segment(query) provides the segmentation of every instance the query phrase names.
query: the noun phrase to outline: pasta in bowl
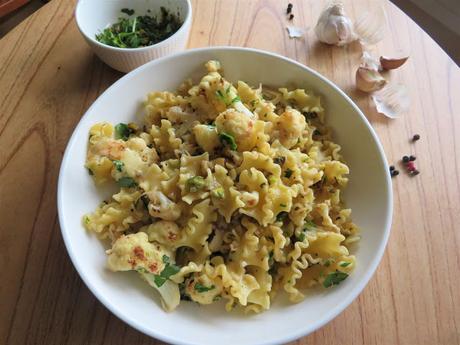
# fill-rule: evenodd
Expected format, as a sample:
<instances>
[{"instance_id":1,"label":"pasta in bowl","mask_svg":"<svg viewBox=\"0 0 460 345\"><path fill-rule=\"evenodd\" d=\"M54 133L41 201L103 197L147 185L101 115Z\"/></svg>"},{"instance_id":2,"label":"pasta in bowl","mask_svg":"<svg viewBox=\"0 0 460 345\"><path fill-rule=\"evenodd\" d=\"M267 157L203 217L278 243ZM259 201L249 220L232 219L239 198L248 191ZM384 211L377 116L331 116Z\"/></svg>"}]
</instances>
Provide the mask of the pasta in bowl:
<instances>
[{"instance_id":1,"label":"pasta in bowl","mask_svg":"<svg viewBox=\"0 0 460 345\"><path fill-rule=\"evenodd\" d=\"M328 80L306 66L281 56L253 49L233 47L213 47L191 50L151 62L124 76L101 95L90 107L80 121L69 142L61 166L58 187L58 210L62 236L70 258L83 281L100 302L119 318L140 331L151 336L173 344L217 344L262 345L286 343L314 331L332 319L348 306L364 288L374 272L382 256L390 230L392 207L391 183L383 150L372 128L355 104L341 91ZM208 152L205 167L199 166L193 175L184 175L187 179L196 176L202 177L204 181L199 178L194 181L192 188L198 189L190 195L194 197L200 193L208 193L208 196L200 196L204 200L209 199L208 207L221 200L210 194L217 187L208 183L207 167L211 170L212 176L218 178L215 167L220 165L225 169L235 191L239 193L239 199L246 204L256 194L249 191L252 179L262 177L257 172L244 178L236 178L229 173L234 169L241 176L238 170L247 154L254 169L261 172L269 183L282 184L287 188L276 189L284 196L286 190L294 201L297 197L290 194L303 183L313 183L309 188L315 197L314 202L305 202L313 208L306 211L305 222L301 232L296 233L296 229L291 225L295 219L295 207L291 200L289 215L281 213L278 218L274 205L263 208L263 213L256 213L259 220L240 211L249 211L250 207L242 206L232 214L230 225L218 210L224 211L230 206L227 202L219 204L211 213L210 218L205 219L216 227L220 224L238 235L226 235L233 238L221 238L220 233L212 230L206 241L211 254L206 258L193 257L197 251L191 245L178 247L163 245L153 254L157 265L157 273L152 273L147 265L142 265L140 270L119 266L124 263L122 254L115 270L126 269L130 271L113 273L109 268L107 250L119 253L134 254L132 242L118 242L117 248L113 248L116 240L134 234L144 239L133 237L147 247L142 247L145 257L151 246L167 238L149 239L154 229L147 231L148 227L168 222L176 223L179 230L190 229L185 222L192 219L193 207L200 203L198 199L189 204L176 196L163 193L171 202L180 203L171 210L180 209L180 218L168 220L153 216L148 209L151 195L142 178L132 174L128 170L132 168L143 150L136 142L144 141L148 150L151 143L154 148L156 138L160 138L161 145L177 145L178 141L161 141L173 132L177 139L181 140L180 145L187 143L194 144L187 149L188 154L175 157L176 148L169 158L160 149L157 153L158 158L147 162L147 169L151 174L156 164L161 171L158 178L152 179L159 182L163 191L175 187L182 194L180 176L168 186L163 179L173 174L161 162L176 159L180 164L170 170L180 170L181 157L193 159ZM238 132L233 132L233 128L238 129L241 121L235 121L233 125L218 129L217 121L197 119L194 125L215 126L218 134L216 148L211 154L207 146L198 151L200 145L195 139L195 133L190 127L189 140L178 130L185 130L172 118L160 118L171 123L171 128L163 127L162 121L155 118L149 105L164 106L169 109L171 114L176 108L170 109L174 105L167 103L175 99L185 99L184 104L179 105L187 114L191 111L184 106L193 99L187 91L200 84L203 78L210 74L202 65L211 60L220 62L223 70L216 72L223 76L225 81L231 83L237 95L226 94L226 87L221 91L226 103L236 100L231 104L222 104L215 115L216 119L222 112L231 111L253 116L253 127L256 121L264 121L264 135L268 135L269 139L259 138L253 148L248 149L243 145L254 145L249 141L237 141ZM184 289L184 284L192 273L198 275L206 273L212 277L206 267L206 261L210 261L212 267L221 256L229 277L237 281L240 277L233 274L229 259L225 246L229 247L229 252L237 249L231 242L244 244L248 251L230 259L245 260L242 255L265 254L260 265L265 265L264 260L270 267L275 267L279 270L276 276L270 268L271 285L263 283L265 288L271 287L268 293L270 306L268 310L252 302L242 305L236 297L232 297L222 285L222 290L220 300L207 305L183 301L174 312L166 313L160 303L162 292L158 293L155 281L155 274L158 283L164 282L160 288L164 293L171 292L171 296L164 295L170 306L175 306L172 302L177 301L177 291L175 285L179 288L179 297L192 298ZM334 180L321 182L334 182L333 186L325 187L340 190L338 197L346 201L346 207L353 210L353 219L362 230L358 246L352 247L350 242L356 241L359 234L351 222L350 214L341 225L337 216L330 220L342 230L335 232L328 225L323 223L317 210L313 210L314 203L322 203L316 190L321 184L314 185L317 178L313 168L328 173L317 164L318 160L329 159L345 164L349 169L349 174L342 173L343 180L337 185ZM287 98L300 96L294 90L305 89L310 101L309 106L321 105L318 110L310 110L311 114L292 103L291 108L300 112L305 120L304 136L309 139L312 146L318 146L318 153L315 159L313 152L307 152L311 160L302 163L303 152L301 147L295 143L287 149L290 143L282 143L283 133L273 120L279 117L284 113L282 105L288 102ZM123 230L114 226L109 230L101 230L99 234L93 230L86 230L84 214L91 218L99 208L104 209L103 200L109 203L116 202L127 207L123 209L113 208L109 213L112 217L125 214L121 223L131 230ZM304 235L309 240L315 232L332 233L335 240L328 249L331 253L330 257L341 257L334 251L337 249L350 258L337 260L328 262L325 255L318 251L318 264L311 264L312 259L307 256L301 256L306 253L302 245ZM92 130L101 137L121 143L119 147L111 146L109 151L105 151L106 155L120 155L118 159L113 157L101 165L107 172L99 171L91 166L88 156L88 135ZM309 267L324 271L296 278L294 286L300 294L293 290L286 291L282 278L288 280L288 269L294 272L296 267L303 273L304 268L287 265L279 256L296 255L291 249L297 246L302 254L296 261L302 264L307 261ZM189 287L196 298L207 298L220 289L214 281L201 280L195 290L196 283ZM252 104L246 97L251 94L260 96L269 108L275 106L273 119L260 119L256 104ZM277 255L274 248L280 245L281 238L268 231L277 227L282 229L293 227L294 232L291 236L282 234L286 242ZM266 276L266 271L260 268L260 273L255 273L255 261L247 262L245 273L254 277L258 285L262 275ZM262 165L263 161L257 161L255 154L268 156L272 172L266 171L267 167ZM181 270L194 259L198 270L185 275ZM127 221L133 199L135 199L134 217L142 217L141 223L133 218L133 222ZM221 132L232 135L237 147L232 151L232 138L220 139ZM345 209L345 205L340 203L328 207L331 212ZM151 114L150 121L157 127L147 126L144 131L143 126L146 122L145 113ZM225 307L232 298L235 302L232 312L225 312ZM124 161L124 155L131 150L133 162ZM320 144L329 145L330 150L323 155ZM219 108L220 96L214 94L212 99ZM266 225L259 224L269 211L273 213L271 217L266 216ZM270 151L264 151L263 147L268 147L259 143L268 140ZM106 182L93 180L96 175L107 178ZM219 153L226 162L213 162ZM121 172L112 172L114 164L122 167ZM220 243L222 255L218 255L214 246ZM196 220L201 223L207 216L195 216ZM212 140L201 140L201 145L212 144ZM248 94L242 91L243 84L237 81L246 83ZM113 218L100 217L102 221L112 222ZM141 275L149 273L150 284ZM131 177L136 184L130 187L131 181L122 177ZM84 163L94 171L91 177ZM336 150L332 142L340 145L341 151ZM276 182L270 175L279 176L280 182ZM265 189L259 185L258 193L265 193ZM114 138L117 132L127 137ZM295 302L303 298L301 302L293 303L288 300L293 297ZM240 107L240 101L251 114L247 113L245 109ZM340 273L329 276L336 268ZM203 190L199 188L203 181L206 186ZM105 154L97 149L93 154ZM149 244L145 242L145 236L137 233L145 233ZM214 194L219 197L222 193L217 190ZM286 88L285 96L279 88ZM318 118L309 118L314 112ZM330 202L337 201L337 197L332 197ZM300 173L294 168L299 164ZM224 194L227 187L220 181L224 189ZM114 161L123 161L124 166ZM316 260L315 251L311 257ZM261 257L253 255L252 260ZM341 231L351 231L348 235ZM326 194L322 196L327 203ZM198 127L205 131L209 128ZM177 116L186 116L178 112ZM117 183L127 184L121 187ZM309 287L308 280L314 286ZM185 82L190 77L191 83ZM104 124L97 129L97 124ZM349 250L347 255L343 248ZM276 244L270 241L271 236ZM267 251L261 250L264 245ZM323 242L317 242L321 247ZM207 103L199 104L204 107ZM297 193L303 192L298 188ZM232 167L226 163L236 165ZM173 234L176 229L173 225ZM313 133L317 128L319 132ZM91 140L96 141L97 136ZM343 154L344 160L339 156ZM138 248L137 255L141 253ZM195 103L194 108L199 108Z\"/></svg>"},{"instance_id":2,"label":"pasta in bowl","mask_svg":"<svg viewBox=\"0 0 460 345\"><path fill-rule=\"evenodd\" d=\"M329 288L344 280L357 264L348 247L359 240L358 229L351 219L351 209L345 207L340 193L348 181L349 167L343 162L339 145L333 142L331 132L325 123L325 113L319 97L300 89L253 87L241 80L233 84L222 75L220 62L212 60L206 63L207 72L195 86L190 80L183 83L176 92L158 91L149 93L145 102L145 116L142 124L120 123L114 126L106 122L94 124L90 129L86 165L96 184L116 183L119 189L93 212L82 217L85 227L111 243L107 253L107 267L113 271L135 271L160 294L163 307L168 311L175 310L181 299L207 305L224 298L227 311L239 306L246 311L260 312L268 309L277 291L285 291L293 303L303 300L306 289L318 286Z\"/></svg>"}]
</instances>

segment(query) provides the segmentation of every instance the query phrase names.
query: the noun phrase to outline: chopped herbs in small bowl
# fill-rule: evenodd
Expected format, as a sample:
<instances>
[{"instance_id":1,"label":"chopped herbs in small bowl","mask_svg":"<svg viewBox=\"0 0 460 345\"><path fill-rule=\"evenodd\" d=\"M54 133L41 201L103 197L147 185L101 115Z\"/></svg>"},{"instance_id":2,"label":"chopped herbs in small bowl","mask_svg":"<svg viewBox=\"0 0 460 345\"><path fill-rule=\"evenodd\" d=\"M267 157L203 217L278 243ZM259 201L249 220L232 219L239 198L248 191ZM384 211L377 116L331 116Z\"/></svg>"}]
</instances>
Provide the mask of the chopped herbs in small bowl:
<instances>
[{"instance_id":1,"label":"chopped herbs in small bowl","mask_svg":"<svg viewBox=\"0 0 460 345\"><path fill-rule=\"evenodd\" d=\"M190 0L115 0L107 1L79 0L75 14L78 28L97 56L111 67L122 72L128 72L154 59L185 49L190 31L192 19L192 9Z\"/></svg>"},{"instance_id":2,"label":"chopped herbs in small bowl","mask_svg":"<svg viewBox=\"0 0 460 345\"><path fill-rule=\"evenodd\" d=\"M111 25L95 36L96 40L107 45L119 48L136 48L149 46L160 42L171 36L180 29L183 23L178 14L173 13L164 7L160 7L159 13L154 13L149 9L145 15L136 15L134 9L122 8L120 13L126 15L123 17L119 17L117 22Z\"/></svg>"}]
</instances>

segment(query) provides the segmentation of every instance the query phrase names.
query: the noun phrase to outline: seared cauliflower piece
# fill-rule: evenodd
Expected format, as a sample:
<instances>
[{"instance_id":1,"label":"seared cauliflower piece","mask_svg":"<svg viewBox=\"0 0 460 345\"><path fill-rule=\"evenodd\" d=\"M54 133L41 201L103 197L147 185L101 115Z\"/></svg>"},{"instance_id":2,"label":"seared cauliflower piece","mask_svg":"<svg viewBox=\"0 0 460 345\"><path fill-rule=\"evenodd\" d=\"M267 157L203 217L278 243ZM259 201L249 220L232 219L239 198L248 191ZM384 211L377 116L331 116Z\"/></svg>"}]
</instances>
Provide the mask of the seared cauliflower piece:
<instances>
[{"instance_id":1,"label":"seared cauliflower piece","mask_svg":"<svg viewBox=\"0 0 460 345\"><path fill-rule=\"evenodd\" d=\"M215 121L216 127L219 134L224 133L228 134L234 137L237 145L237 150L241 152L251 150L256 145L257 139L257 134L255 130L255 120L244 114L233 109L229 109L218 116Z\"/></svg>"},{"instance_id":2,"label":"seared cauliflower piece","mask_svg":"<svg viewBox=\"0 0 460 345\"><path fill-rule=\"evenodd\" d=\"M218 135L216 128L214 126L198 124L193 129L193 133L195 136L196 141L200 147L204 149L206 152L210 152L214 150L219 144Z\"/></svg>"},{"instance_id":3,"label":"seared cauliflower piece","mask_svg":"<svg viewBox=\"0 0 460 345\"><path fill-rule=\"evenodd\" d=\"M278 132L278 138L282 145L288 148L293 147L298 141L306 127L306 121L304 116L298 111L294 109L287 109L284 113L279 116L276 122L276 128Z\"/></svg>"},{"instance_id":4,"label":"seared cauliflower piece","mask_svg":"<svg viewBox=\"0 0 460 345\"><path fill-rule=\"evenodd\" d=\"M159 246L156 246L149 242L147 234L143 232L138 232L138 233L121 236L120 238L115 241L111 249L107 251L108 255L108 259L107 263L110 270L115 271L144 270L156 274L160 273L164 269L165 265L162 259L164 254Z\"/></svg>"}]
</instances>

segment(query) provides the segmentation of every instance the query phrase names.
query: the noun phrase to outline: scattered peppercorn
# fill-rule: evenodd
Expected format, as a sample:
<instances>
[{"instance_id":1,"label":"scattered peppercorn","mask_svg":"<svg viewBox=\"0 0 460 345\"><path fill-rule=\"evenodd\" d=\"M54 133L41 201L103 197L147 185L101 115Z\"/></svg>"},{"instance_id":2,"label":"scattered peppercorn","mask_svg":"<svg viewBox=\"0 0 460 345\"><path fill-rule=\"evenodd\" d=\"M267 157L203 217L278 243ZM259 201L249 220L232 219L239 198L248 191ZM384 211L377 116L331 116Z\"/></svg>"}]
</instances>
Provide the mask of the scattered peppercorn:
<instances>
[{"instance_id":1,"label":"scattered peppercorn","mask_svg":"<svg viewBox=\"0 0 460 345\"><path fill-rule=\"evenodd\" d=\"M413 162L414 161L411 161L407 163L406 166L408 171L411 172L415 171L416 170L415 165Z\"/></svg>"},{"instance_id":2,"label":"scattered peppercorn","mask_svg":"<svg viewBox=\"0 0 460 345\"><path fill-rule=\"evenodd\" d=\"M416 160L416 157L412 155L409 157L409 161L411 161L411 162Z\"/></svg>"},{"instance_id":3,"label":"scattered peppercorn","mask_svg":"<svg viewBox=\"0 0 460 345\"><path fill-rule=\"evenodd\" d=\"M415 176L419 174L421 172L418 170L414 170L412 173L413 176Z\"/></svg>"},{"instance_id":4,"label":"scattered peppercorn","mask_svg":"<svg viewBox=\"0 0 460 345\"><path fill-rule=\"evenodd\" d=\"M293 3L289 3L287 7L286 13L289 14L291 13L293 5L291 4Z\"/></svg>"},{"instance_id":5,"label":"scattered peppercorn","mask_svg":"<svg viewBox=\"0 0 460 345\"><path fill-rule=\"evenodd\" d=\"M294 16L294 14L290 14L289 19L289 20L293 20Z\"/></svg>"},{"instance_id":6,"label":"scattered peppercorn","mask_svg":"<svg viewBox=\"0 0 460 345\"><path fill-rule=\"evenodd\" d=\"M391 171L391 177L395 177L395 176L399 175L399 171L398 170L395 170Z\"/></svg>"},{"instance_id":7,"label":"scattered peppercorn","mask_svg":"<svg viewBox=\"0 0 460 345\"><path fill-rule=\"evenodd\" d=\"M406 163L410 161L409 157L407 156L403 156L402 159L403 162Z\"/></svg>"},{"instance_id":8,"label":"scattered peppercorn","mask_svg":"<svg viewBox=\"0 0 460 345\"><path fill-rule=\"evenodd\" d=\"M420 139L420 135L419 134L415 134L412 139L412 141L418 141Z\"/></svg>"},{"instance_id":9,"label":"scattered peppercorn","mask_svg":"<svg viewBox=\"0 0 460 345\"><path fill-rule=\"evenodd\" d=\"M395 169L395 168L392 164L389 168L390 171L394 171Z\"/></svg>"}]
</instances>

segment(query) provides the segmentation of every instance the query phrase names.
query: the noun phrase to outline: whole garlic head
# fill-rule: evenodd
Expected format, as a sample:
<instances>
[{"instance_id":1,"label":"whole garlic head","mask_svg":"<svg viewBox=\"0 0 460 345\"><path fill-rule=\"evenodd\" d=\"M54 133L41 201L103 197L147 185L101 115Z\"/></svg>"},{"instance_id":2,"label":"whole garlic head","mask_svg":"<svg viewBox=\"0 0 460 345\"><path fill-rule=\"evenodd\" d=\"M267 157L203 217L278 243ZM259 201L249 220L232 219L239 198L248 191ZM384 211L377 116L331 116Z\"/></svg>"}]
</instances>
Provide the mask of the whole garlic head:
<instances>
[{"instance_id":1,"label":"whole garlic head","mask_svg":"<svg viewBox=\"0 0 460 345\"><path fill-rule=\"evenodd\" d=\"M344 10L343 4L339 2L332 3L324 9L319 18L315 28L315 32L319 40L324 43L340 46L342 46L352 42L357 39L357 37L354 31L352 21L347 16Z\"/></svg>"}]
</instances>

